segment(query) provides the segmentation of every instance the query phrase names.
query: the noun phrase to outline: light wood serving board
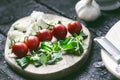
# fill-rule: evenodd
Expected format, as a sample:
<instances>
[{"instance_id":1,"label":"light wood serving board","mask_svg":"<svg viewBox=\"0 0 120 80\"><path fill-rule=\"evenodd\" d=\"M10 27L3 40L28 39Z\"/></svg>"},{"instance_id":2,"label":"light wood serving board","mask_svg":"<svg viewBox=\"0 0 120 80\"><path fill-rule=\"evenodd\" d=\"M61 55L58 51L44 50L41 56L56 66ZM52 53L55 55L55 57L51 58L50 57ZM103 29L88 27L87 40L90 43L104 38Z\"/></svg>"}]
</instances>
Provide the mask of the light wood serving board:
<instances>
[{"instance_id":1,"label":"light wood serving board","mask_svg":"<svg viewBox=\"0 0 120 80\"><path fill-rule=\"evenodd\" d=\"M83 25L82 24L83 28L83 32L88 35L88 37L85 41L85 44L89 45L88 46L88 47L81 56L69 55L63 55L63 60L60 61L53 65L45 65L38 67L33 67L35 66L31 64L26 67L25 69L21 69L17 64L14 57L10 57L12 56L8 53L10 53L9 44L10 46L10 41L7 37L5 49L5 58L8 63L12 68L14 70L24 76L34 80L52 80L60 78L65 76L71 73L76 71L84 64L88 57L90 51L91 45L91 35L88 29ZM46 19L47 19L52 22L54 21L58 22L56 21L62 21L63 24L67 26L68 23L72 21L71 19L65 18L60 16L49 14L45 14ZM22 21L20 20L25 21L30 19L29 15L28 17L23 18L15 22L14 25L17 22Z\"/></svg>"},{"instance_id":2,"label":"light wood serving board","mask_svg":"<svg viewBox=\"0 0 120 80\"><path fill-rule=\"evenodd\" d=\"M107 53L103 50L101 50L101 54L103 62L104 62L105 66L108 70L110 72L115 76L120 79L120 72L118 72L117 73L117 69L115 68L117 68L119 64L116 63L118 62L116 62L112 59L111 59ZM108 32L106 35L106 38L109 40L120 50L120 21L118 21ZM119 70L120 71L120 67Z\"/></svg>"}]
</instances>

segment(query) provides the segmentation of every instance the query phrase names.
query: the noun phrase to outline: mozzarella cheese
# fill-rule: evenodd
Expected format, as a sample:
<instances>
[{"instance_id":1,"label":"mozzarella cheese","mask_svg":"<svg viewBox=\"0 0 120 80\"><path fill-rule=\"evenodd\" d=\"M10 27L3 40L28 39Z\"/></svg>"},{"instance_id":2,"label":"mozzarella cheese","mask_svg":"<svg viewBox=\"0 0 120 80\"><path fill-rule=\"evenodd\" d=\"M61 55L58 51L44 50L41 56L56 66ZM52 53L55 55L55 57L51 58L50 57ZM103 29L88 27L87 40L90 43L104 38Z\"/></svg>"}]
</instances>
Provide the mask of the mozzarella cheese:
<instances>
[{"instance_id":1,"label":"mozzarella cheese","mask_svg":"<svg viewBox=\"0 0 120 80\"><path fill-rule=\"evenodd\" d=\"M21 32L17 30L13 30L15 31L9 31L8 33L8 37L10 40L14 40L16 42L22 41L23 39L24 33Z\"/></svg>"},{"instance_id":2,"label":"mozzarella cheese","mask_svg":"<svg viewBox=\"0 0 120 80\"><path fill-rule=\"evenodd\" d=\"M36 11L32 11L34 12L30 15L30 19L27 20L23 19L25 20L20 20L14 24L13 23L12 28L8 33L8 38L11 40L15 40L16 42L20 41L18 42L23 42L25 37L28 36L32 35L36 35L36 34L39 30L40 29L39 26L46 27L47 25L47 24L44 20L44 13L42 12Z\"/></svg>"},{"instance_id":3,"label":"mozzarella cheese","mask_svg":"<svg viewBox=\"0 0 120 80\"><path fill-rule=\"evenodd\" d=\"M28 20L24 21L24 19L22 22L22 20L18 22L13 25L12 25L14 29L22 32L26 31L29 26L31 23L30 19L28 22Z\"/></svg>"}]
</instances>

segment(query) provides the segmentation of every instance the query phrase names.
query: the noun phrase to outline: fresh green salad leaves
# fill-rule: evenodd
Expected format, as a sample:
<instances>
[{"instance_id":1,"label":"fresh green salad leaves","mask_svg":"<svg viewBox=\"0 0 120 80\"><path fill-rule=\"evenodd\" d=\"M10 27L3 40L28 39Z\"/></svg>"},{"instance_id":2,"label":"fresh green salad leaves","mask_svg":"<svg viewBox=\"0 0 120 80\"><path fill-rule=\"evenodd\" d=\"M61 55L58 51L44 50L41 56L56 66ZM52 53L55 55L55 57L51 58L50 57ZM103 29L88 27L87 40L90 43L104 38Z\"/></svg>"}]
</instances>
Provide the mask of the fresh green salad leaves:
<instances>
[{"instance_id":1,"label":"fresh green salad leaves","mask_svg":"<svg viewBox=\"0 0 120 80\"><path fill-rule=\"evenodd\" d=\"M80 55L84 52L84 48L88 47L86 46L87 45L83 43L84 39L87 38L87 34L86 36L82 31L79 35L75 34L74 35L69 37L64 40L60 40L52 43L53 42L47 41L41 42L40 47L38 50L34 51L32 51L32 55L27 56L16 60L16 61L21 68L25 68L27 65L32 64L37 67L42 66L40 65L45 65L50 64L48 65L54 64L59 61L62 60L62 55L63 53L76 55Z\"/></svg>"}]
</instances>

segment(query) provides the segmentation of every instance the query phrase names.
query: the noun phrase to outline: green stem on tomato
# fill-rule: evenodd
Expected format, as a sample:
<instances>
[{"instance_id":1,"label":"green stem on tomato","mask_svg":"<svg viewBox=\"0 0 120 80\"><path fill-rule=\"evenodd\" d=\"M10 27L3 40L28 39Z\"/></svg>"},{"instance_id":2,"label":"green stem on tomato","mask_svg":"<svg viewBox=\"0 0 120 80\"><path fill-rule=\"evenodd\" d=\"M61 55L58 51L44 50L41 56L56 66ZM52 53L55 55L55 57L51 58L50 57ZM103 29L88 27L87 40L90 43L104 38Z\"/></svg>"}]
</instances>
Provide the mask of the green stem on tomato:
<instances>
[{"instance_id":1,"label":"green stem on tomato","mask_svg":"<svg viewBox=\"0 0 120 80\"><path fill-rule=\"evenodd\" d=\"M38 26L38 27L41 31L43 29L42 26Z\"/></svg>"}]
</instances>

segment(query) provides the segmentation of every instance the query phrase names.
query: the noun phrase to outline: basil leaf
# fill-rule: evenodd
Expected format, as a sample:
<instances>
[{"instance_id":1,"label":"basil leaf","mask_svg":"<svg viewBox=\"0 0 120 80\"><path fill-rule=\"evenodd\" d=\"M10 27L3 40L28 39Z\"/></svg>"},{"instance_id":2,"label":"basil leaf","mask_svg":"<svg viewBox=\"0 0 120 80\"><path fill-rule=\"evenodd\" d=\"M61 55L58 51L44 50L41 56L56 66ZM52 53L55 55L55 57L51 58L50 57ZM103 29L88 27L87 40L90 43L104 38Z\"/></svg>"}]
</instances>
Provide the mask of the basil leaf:
<instances>
[{"instance_id":1,"label":"basil leaf","mask_svg":"<svg viewBox=\"0 0 120 80\"><path fill-rule=\"evenodd\" d=\"M59 45L55 44L53 44L53 51L57 51L61 50Z\"/></svg>"},{"instance_id":2,"label":"basil leaf","mask_svg":"<svg viewBox=\"0 0 120 80\"><path fill-rule=\"evenodd\" d=\"M62 46L66 45L70 43L71 43L71 42L73 39L73 37L69 37L64 40L62 40L58 41L59 45Z\"/></svg>"},{"instance_id":3,"label":"basil leaf","mask_svg":"<svg viewBox=\"0 0 120 80\"><path fill-rule=\"evenodd\" d=\"M60 57L58 59L57 57L55 61L57 62L62 60L64 58Z\"/></svg>"},{"instance_id":4,"label":"basil leaf","mask_svg":"<svg viewBox=\"0 0 120 80\"><path fill-rule=\"evenodd\" d=\"M50 65L55 64L55 60L57 59L54 58L50 60L46 63Z\"/></svg>"},{"instance_id":5,"label":"basil leaf","mask_svg":"<svg viewBox=\"0 0 120 80\"><path fill-rule=\"evenodd\" d=\"M43 65L42 64L39 56L41 55L37 54L34 54L30 59L36 67Z\"/></svg>"},{"instance_id":6,"label":"basil leaf","mask_svg":"<svg viewBox=\"0 0 120 80\"><path fill-rule=\"evenodd\" d=\"M60 51L56 53L53 53L53 57L54 57L56 62L60 61L61 59L62 61L62 52Z\"/></svg>"},{"instance_id":7,"label":"basil leaf","mask_svg":"<svg viewBox=\"0 0 120 80\"><path fill-rule=\"evenodd\" d=\"M76 42L73 42L69 44L63 46L63 50L66 50L75 49L76 45L77 46Z\"/></svg>"},{"instance_id":8,"label":"basil leaf","mask_svg":"<svg viewBox=\"0 0 120 80\"><path fill-rule=\"evenodd\" d=\"M16 61L18 65L22 68L25 68L30 62L30 56L27 56L20 59L17 59Z\"/></svg>"},{"instance_id":9,"label":"basil leaf","mask_svg":"<svg viewBox=\"0 0 120 80\"><path fill-rule=\"evenodd\" d=\"M87 35L82 31L80 34L81 37L82 35L83 39L83 40L87 38L89 36Z\"/></svg>"},{"instance_id":10,"label":"basil leaf","mask_svg":"<svg viewBox=\"0 0 120 80\"><path fill-rule=\"evenodd\" d=\"M46 53L46 50L42 49L39 49L37 52L37 54L41 54Z\"/></svg>"},{"instance_id":11,"label":"basil leaf","mask_svg":"<svg viewBox=\"0 0 120 80\"><path fill-rule=\"evenodd\" d=\"M43 46L42 49L44 49L46 51L51 51L51 48L47 46Z\"/></svg>"},{"instance_id":12,"label":"basil leaf","mask_svg":"<svg viewBox=\"0 0 120 80\"><path fill-rule=\"evenodd\" d=\"M64 45L69 44L72 39L72 37L69 37L64 40L66 41L63 41L63 43Z\"/></svg>"},{"instance_id":13,"label":"basil leaf","mask_svg":"<svg viewBox=\"0 0 120 80\"><path fill-rule=\"evenodd\" d=\"M84 50L81 44L79 44L79 48L81 54L82 52L83 54Z\"/></svg>"},{"instance_id":14,"label":"basil leaf","mask_svg":"<svg viewBox=\"0 0 120 80\"><path fill-rule=\"evenodd\" d=\"M30 60L32 61L36 61L39 60L40 56L39 58L38 54L33 54L35 55L31 56Z\"/></svg>"},{"instance_id":15,"label":"basil leaf","mask_svg":"<svg viewBox=\"0 0 120 80\"><path fill-rule=\"evenodd\" d=\"M66 51L68 55L69 54L75 54L76 53L75 49L71 49Z\"/></svg>"},{"instance_id":16,"label":"basil leaf","mask_svg":"<svg viewBox=\"0 0 120 80\"><path fill-rule=\"evenodd\" d=\"M82 44L83 49L87 49L88 47L88 45L84 44Z\"/></svg>"},{"instance_id":17,"label":"basil leaf","mask_svg":"<svg viewBox=\"0 0 120 80\"><path fill-rule=\"evenodd\" d=\"M81 55L84 51L84 50L81 44L79 42L78 45L79 48L76 48L75 52L76 50L75 54L77 55Z\"/></svg>"},{"instance_id":18,"label":"basil leaf","mask_svg":"<svg viewBox=\"0 0 120 80\"><path fill-rule=\"evenodd\" d=\"M79 36L79 35L75 33L74 32L73 37L75 37Z\"/></svg>"},{"instance_id":19,"label":"basil leaf","mask_svg":"<svg viewBox=\"0 0 120 80\"><path fill-rule=\"evenodd\" d=\"M59 61L62 60L62 53L60 52L54 52L52 56L51 60L50 60L46 63L50 65L54 64Z\"/></svg>"},{"instance_id":20,"label":"basil leaf","mask_svg":"<svg viewBox=\"0 0 120 80\"><path fill-rule=\"evenodd\" d=\"M48 60L46 55L44 54L43 53L40 57L40 59L42 64L46 64Z\"/></svg>"},{"instance_id":21,"label":"basil leaf","mask_svg":"<svg viewBox=\"0 0 120 80\"><path fill-rule=\"evenodd\" d=\"M36 66L34 67L38 67L42 65L41 60L36 60L38 61L34 61L33 64Z\"/></svg>"},{"instance_id":22,"label":"basil leaf","mask_svg":"<svg viewBox=\"0 0 120 80\"><path fill-rule=\"evenodd\" d=\"M48 42L42 42L41 45L41 49L44 49L46 51L51 51L53 46L52 43L47 41Z\"/></svg>"},{"instance_id":23,"label":"basil leaf","mask_svg":"<svg viewBox=\"0 0 120 80\"><path fill-rule=\"evenodd\" d=\"M43 41L45 42L41 42L41 47L44 46L48 46L46 47L52 48L52 43L49 41Z\"/></svg>"}]
</instances>

